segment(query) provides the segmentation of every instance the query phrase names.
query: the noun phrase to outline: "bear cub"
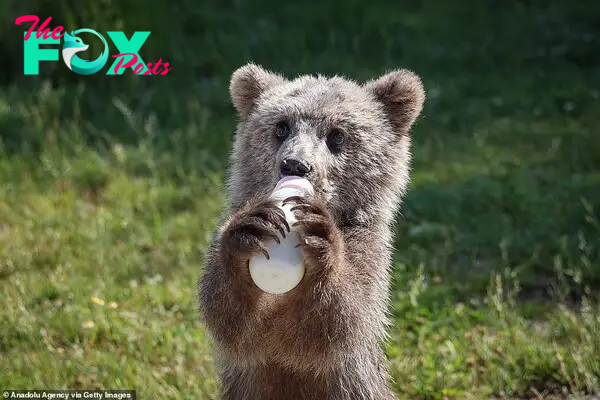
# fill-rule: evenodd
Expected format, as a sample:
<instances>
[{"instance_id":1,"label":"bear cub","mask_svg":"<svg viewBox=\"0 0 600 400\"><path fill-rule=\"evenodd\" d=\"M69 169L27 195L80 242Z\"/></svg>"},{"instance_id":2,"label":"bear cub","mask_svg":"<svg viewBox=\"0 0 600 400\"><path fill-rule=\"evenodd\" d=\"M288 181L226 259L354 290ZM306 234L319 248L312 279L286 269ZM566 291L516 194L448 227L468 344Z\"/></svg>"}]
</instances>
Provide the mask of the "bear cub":
<instances>
[{"instance_id":1,"label":"bear cub","mask_svg":"<svg viewBox=\"0 0 600 400\"><path fill-rule=\"evenodd\" d=\"M239 119L231 155L228 179L228 199L222 219L206 253L204 273L199 282L199 302L204 321L215 343L215 355L223 399L323 400L394 399L382 344L386 337L394 220L409 181L410 161L410 130L422 110L425 94L421 79L411 71L400 69L361 84L343 77L305 76L289 79L249 63L232 73L230 94ZM269 242L290 233L282 213L268 197L278 181L285 175L303 176L313 184L315 194L306 198L291 197L301 234L301 250L306 272L300 284L285 294L275 295L263 292L251 280L248 267L249 259L265 250Z\"/></svg>"}]
</instances>

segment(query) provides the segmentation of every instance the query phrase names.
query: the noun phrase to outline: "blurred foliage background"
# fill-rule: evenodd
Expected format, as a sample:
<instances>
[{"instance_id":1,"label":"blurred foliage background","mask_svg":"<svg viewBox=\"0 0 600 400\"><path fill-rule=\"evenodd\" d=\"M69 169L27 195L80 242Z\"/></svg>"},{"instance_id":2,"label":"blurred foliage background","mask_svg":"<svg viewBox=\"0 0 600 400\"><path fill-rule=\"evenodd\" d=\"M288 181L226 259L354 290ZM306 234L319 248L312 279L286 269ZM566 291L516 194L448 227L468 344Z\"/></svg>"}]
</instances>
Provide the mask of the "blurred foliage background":
<instances>
[{"instance_id":1,"label":"blurred foliage background","mask_svg":"<svg viewBox=\"0 0 600 400\"><path fill-rule=\"evenodd\" d=\"M392 303L395 321L387 347L398 397L418 399L499 398L576 398L600 393L600 350L599 267L600 143L598 125L600 110L600 2L497 0L444 2L432 0L284 3L271 0L215 2L183 0L164 2L97 0L6 0L0 4L0 277L0 388L134 388L145 398L217 398L211 351L196 306L196 281L202 270L202 254L224 201L223 181L236 117L227 92L230 73L249 60L291 77L301 74L339 74L362 81L398 67L410 68L422 76L429 97L414 132L413 180L398 223ZM41 62L39 76L23 75L23 33L30 25L16 26L13 20L28 13L52 19L48 26L105 31L152 31L139 53L145 62L168 61L173 69L164 76L105 75L113 58L100 72L86 77L73 73L61 62ZM91 60L101 51L92 37L83 36ZM118 51L106 35L112 56Z\"/></svg>"}]
</instances>

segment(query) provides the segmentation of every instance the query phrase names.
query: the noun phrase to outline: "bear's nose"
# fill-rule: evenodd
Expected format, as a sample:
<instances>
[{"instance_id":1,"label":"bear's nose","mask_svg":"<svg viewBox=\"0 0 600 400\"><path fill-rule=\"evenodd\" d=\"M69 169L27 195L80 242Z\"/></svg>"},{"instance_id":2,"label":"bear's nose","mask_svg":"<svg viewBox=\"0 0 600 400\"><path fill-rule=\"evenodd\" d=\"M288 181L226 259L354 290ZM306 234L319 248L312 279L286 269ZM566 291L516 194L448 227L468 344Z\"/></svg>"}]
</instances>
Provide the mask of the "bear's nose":
<instances>
[{"instance_id":1,"label":"bear's nose","mask_svg":"<svg viewBox=\"0 0 600 400\"><path fill-rule=\"evenodd\" d=\"M280 166L281 176L298 176L302 177L306 175L310 172L312 168L308 163L294 159L283 159Z\"/></svg>"}]
</instances>

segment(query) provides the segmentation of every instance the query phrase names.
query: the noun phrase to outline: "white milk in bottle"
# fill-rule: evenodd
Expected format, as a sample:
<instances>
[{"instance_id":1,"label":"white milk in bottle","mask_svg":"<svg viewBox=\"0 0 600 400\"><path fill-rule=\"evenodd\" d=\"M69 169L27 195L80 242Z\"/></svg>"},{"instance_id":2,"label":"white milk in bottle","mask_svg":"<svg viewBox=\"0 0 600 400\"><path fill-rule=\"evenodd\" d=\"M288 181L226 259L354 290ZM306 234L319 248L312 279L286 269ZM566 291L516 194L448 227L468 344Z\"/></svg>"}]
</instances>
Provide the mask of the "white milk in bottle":
<instances>
[{"instance_id":1,"label":"white milk in bottle","mask_svg":"<svg viewBox=\"0 0 600 400\"><path fill-rule=\"evenodd\" d=\"M289 204L282 206L282 201L293 196L305 196L313 193L313 188L308 180L295 176L288 176L281 179L277 184L270 198L274 200L279 207L284 213L291 230L279 244L273 241L266 248L269 255L269 260L262 254L253 257L249 263L249 271L254 282L261 290L273 294L281 294L289 291L299 284L305 273L300 249L296 247L300 242L297 234L292 226L297 221L290 209L296 204Z\"/></svg>"}]
</instances>

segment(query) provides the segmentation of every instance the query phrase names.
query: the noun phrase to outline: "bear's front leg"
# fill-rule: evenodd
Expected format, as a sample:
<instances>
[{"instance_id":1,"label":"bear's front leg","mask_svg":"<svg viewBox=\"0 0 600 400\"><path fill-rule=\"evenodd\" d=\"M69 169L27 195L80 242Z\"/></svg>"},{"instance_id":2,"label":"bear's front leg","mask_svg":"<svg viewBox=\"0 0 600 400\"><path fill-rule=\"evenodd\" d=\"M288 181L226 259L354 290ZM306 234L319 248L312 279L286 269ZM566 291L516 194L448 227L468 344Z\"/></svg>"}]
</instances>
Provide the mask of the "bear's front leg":
<instances>
[{"instance_id":1,"label":"bear's front leg","mask_svg":"<svg viewBox=\"0 0 600 400\"><path fill-rule=\"evenodd\" d=\"M206 255L205 272L200 281L200 303L206 324L214 337L219 350L230 358L242 360L246 362L264 359L264 355L270 351L269 346L259 338L266 335L269 328L271 304L276 298L263 292L252 282L248 267L249 260L256 255L263 254L268 258L267 245L270 241L280 242L279 236L284 237L289 233L290 228L285 219L283 212L270 200L254 200L248 202L245 206L233 213L214 236Z\"/></svg>"},{"instance_id":2,"label":"bear's front leg","mask_svg":"<svg viewBox=\"0 0 600 400\"><path fill-rule=\"evenodd\" d=\"M356 273L356 263L366 263L360 253L348 254L348 247L364 246L364 243L354 243L354 235L343 233L336 224L335 220L325 204L317 199L309 197L291 197L283 201L284 205L292 204L291 210L298 221L291 226L299 235L300 242L298 246L302 252L306 270L304 277L297 287L282 295L279 302L274 305L272 331L265 339L270 341L273 359L293 370L300 370L326 373L326 369L334 369L342 367L349 358L355 357L364 351L364 346L371 344L368 336L370 313L363 304L370 296L372 281L359 279L361 273Z\"/></svg>"}]
</instances>

